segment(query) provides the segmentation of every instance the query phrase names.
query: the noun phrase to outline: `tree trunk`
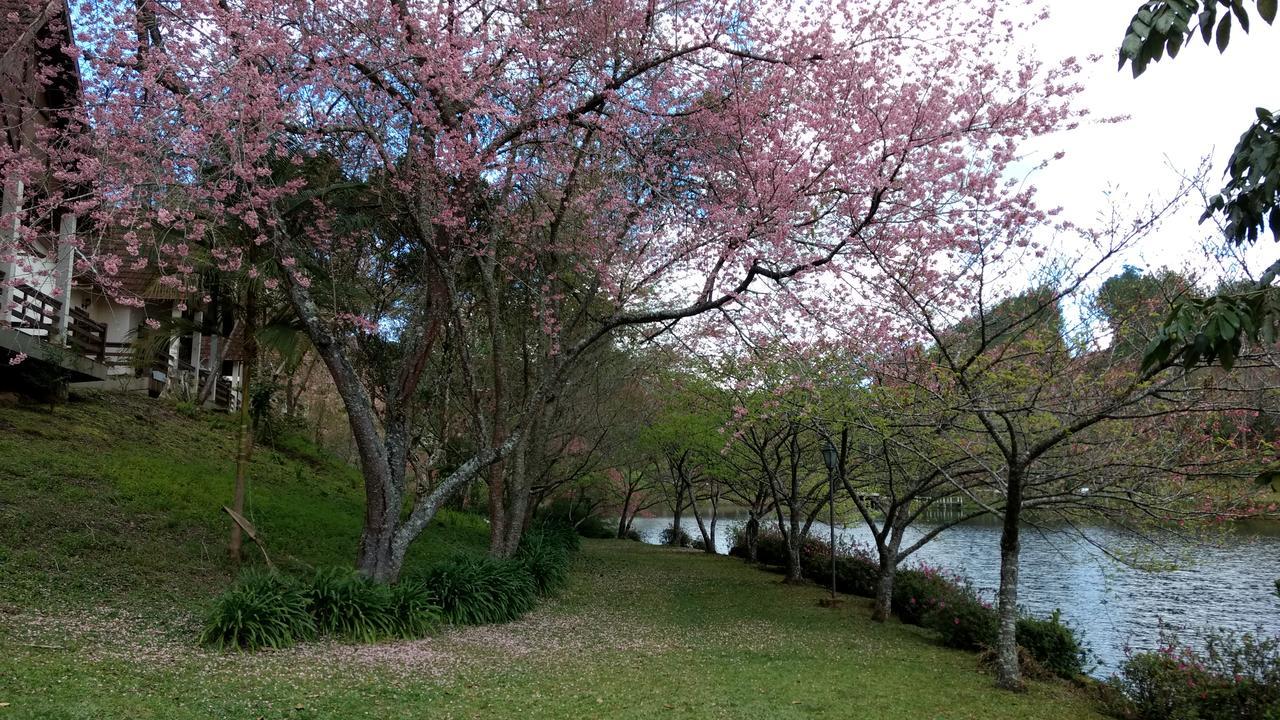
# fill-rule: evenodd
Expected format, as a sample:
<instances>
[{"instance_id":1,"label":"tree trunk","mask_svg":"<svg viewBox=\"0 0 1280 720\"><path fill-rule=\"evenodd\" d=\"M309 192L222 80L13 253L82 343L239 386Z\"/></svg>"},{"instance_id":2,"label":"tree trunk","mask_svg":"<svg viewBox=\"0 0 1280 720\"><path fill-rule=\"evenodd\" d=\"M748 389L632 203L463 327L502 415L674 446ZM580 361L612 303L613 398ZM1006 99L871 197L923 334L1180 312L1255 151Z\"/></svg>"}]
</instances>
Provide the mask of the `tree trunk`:
<instances>
[{"instance_id":1,"label":"tree trunk","mask_svg":"<svg viewBox=\"0 0 1280 720\"><path fill-rule=\"evenodd\" d=\"M786 537L788 552L785 583L799 583L802 579L801 553L804 538L802 537L797 507L789 506L789 523L790 529Z\"/></svg>"},{"instance_id":2,"label":"tree trunk","mask_svg":"<svg viewBox=\"0 0 1280 720\"><path fill-rule=\"evenodd\" d=\"M787 548L788 550L785 582L789 584L794 584L802 581L801 562L801 548L802 544L799 537L794 532L789 534L787 541Z\"/></svg>"},{"instance_id":3,"label":"tree trunk","mask_svg":"<svg viewBox=\"0 0 1280 720\"><path fill-rule=\"evenodd\" d=\"M490 530L489 554L496 556L501 555L507 532L507 526L506 505L507 501L505 481L505 464L496 462L489 470L487 483L488 487L488 510Z\"/></svg>"},{"instance_id":4,"label":"tree trunk","mask_svg":"<svg viewBox=\"0 0 1280 720\"><path fill-rule=\"evenodd\" d=\"M1002 525L1000 584L998 597L999 634L997 644L997 685L1009 690L1024 690L1019 663L1016 635L1020 545L1021 477L1020 472L1010 471L1004 520Z\"/></svg>"},{"instance_id":5,"label":"tree trunk","mask_svg":"<svg viewBox=\"0 0 1280 720\"><path fill-rule=\"evenodd\" d=\"M759 520L754 513L749 518L746 526L745 533L747 546L748 560L753 563L759 562L758 561Z\"/></svg>"},{"instance_id":6,"label":"tree trunk","mask_svg":"<svg viewBox=\"0 0 1280 720\"><path fill-rule=\"evenodd\" d=\"M628 521L628 509L630 505L633 492L632 486L628 486L627 493L622 504L616 534L616 539L625 539L629 524Z\"/></svg>"},{"instance_id":7,"label":"tree trunk","mask_svg":"<svg viewBox=\"0 0 1280 720\"><path fill-rule=\"evenodd\" d=\"M482 288L485 295L489 338L493 345L490 355L492 391L492 425L490 443L494 448L502 443L505 382L502 361L504 357L504 346L499 316L500 312L500 303L492 259L486 257L481 263ZM489 468L489 478L490 556L503 557L508 555L511 530L511 525L519 521L520 515L509 512L510 490L506 484L506 469L500 461Z\"/></svg>"},{"instance_id":8,"label":"tree trunk","mask_svg":"<svg viewBox=\"0 0 1280 720\"><path fill-rule=\"evenodd\" d=\"M888 620L891 614L892 602L892 596L897 564L896 553L895 549L887 549L881 553L879 570L877 581L875 602L872 619L878 622L884 622Z\"/></svg>"},{"instance_id":9,"label":"tree trunk","mask_svg":"<svg viewBox=\"0 0 1280 720\"><path fill-rule=\"evenodd\" d=\"M878 542L879 570L877 581L875 604L873 611L873 621L884 622L889 619L892 609L892 595L902 540L905 533L906 515L893 507L886 515L886 520L890 525L887 542L882 540Z\"/></svg>"},{"instance_id":10,"label":"tree trunk","mask_svg":"<svg viewBox=\"0 0 1280 720\"><path fill-rule=\"evenodd\" d=\"M695 518L696 524L703 542L703 551L715 555L714 539L713 532L709 532L707 526L704 522L695 497L691 502L691 508ZM691 489L691 496L693 494Z\"/></svg>"},{"instance_id":11,"label":"tree trunk","mask_svg":"<svg viewBox=\"0 0 1280 720\"><path fill-rule=\"evenodd\" d=\"M668 544L677 547L681 545L680 541L681 533L681 524L684 501L684 488L682 485L678 490L674 506L671 533Z\"/></svg>"},{"instance_id":12,"label":"tree trunk","mask_svg":"<svg viewBox=\"0 0 1280 720\"><path fill-rule=\"evenodd\" d=\"M511 557L517 551L525 529L529 523L536 508L531 501L531 479L528 472L530 450L539 447L542 442L542 407L536 407L531 411L535 413L526 433L516 448L514 456L509 464L511 471L507 478L507 489L510 505L505 512L506 533L499 557Z\"/></svg>"},{"instance_id":13,"label":"tree trunk","mask_svg":"<svg viewBox=\"0 0 1280 720\"><path fill-rule=\"evenodd\" d=\"M709 539L705 551L710 554L719 554L716 547L717 537L719 494L719 488L714 488L711 500L711 516L709 526Z\"/></svg>"},{"instance_id":14,"label":"tree trunk","mask_svg":"<svg viewBox=\"0 0 1280 720\"><path fill-rule=\"evenodd\" d=\"M298 283L289 272L285 274L292 307L305 326L317 354L326 366L345 409L365 488L365 517L356 565L362 575L380 582L392 582L398 577L408 548L433 520L442 505L487 467L508 455L523 438L521 431L508 432L501 445L480 450L459 466L426 497L414 506L408 517L401 521L403 492L408 446L408 422L402 407L386 406L381 424L373 401L338 341L331 333L305 287Z\"/></svg>"},{"instance_id":15,"label":"tree trunk","mask_svg":"<svg viewBox=\"0 0 1280 720\"><path fill-rule=\"evenodd\" d=\"M250 411L250 392L257 352L256 323L257 304L255 287L251 283L246 292L243 358L243 369L241 376L238 440L238 447L232 509L238 515L243 517L249 464L251 460L254 439ZM228 551L231 562L238 567L242 557L242 527L233 517Z\"/></svg>"},{"instance_id":16,"label":"tree trunk","mask_svg":"<svg viewBox=\"0 0 1280 720\"><path fill-rule=\"evenodd\" d=\"M376 582L385 583L393 582L398 578L403 562L403 552L398 555L395 551L395 532L388 522L378 522L373 525L367 523L361 537L356 566L357 571L363 576Z\"/></svg>"}]
</instances>

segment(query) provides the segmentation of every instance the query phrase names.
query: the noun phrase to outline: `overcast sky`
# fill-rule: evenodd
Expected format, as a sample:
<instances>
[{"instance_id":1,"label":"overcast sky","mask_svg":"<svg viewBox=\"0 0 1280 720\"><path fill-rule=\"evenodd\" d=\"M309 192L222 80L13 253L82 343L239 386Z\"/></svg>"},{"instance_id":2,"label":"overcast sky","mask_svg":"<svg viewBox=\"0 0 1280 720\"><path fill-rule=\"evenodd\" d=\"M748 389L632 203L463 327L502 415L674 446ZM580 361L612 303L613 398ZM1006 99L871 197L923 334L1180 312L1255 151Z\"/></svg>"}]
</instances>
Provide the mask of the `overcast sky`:
<instances>
[{"instance_id":1,"label":"overcast sky","mask_svg":"<svg viewBox=\"0 0 1280 720\"><path fill-rule=\"evenodd\" d=\"M1081 102L1099 117L1129 115L1129 120L1118 124L1087 126L1052 141L1068 155L1033 178L1044 204L1062 206L1070 219L1089 220L1109 204L1103 193L1110 186L1139 201L1168 192L1177 180L1170 176L1169 163L1190 173L1204 155L1212 156L1211 190L1220 189L1225 163L1240 136L1255 118L1255 107L1280 108L1276 74L1280 66L1280 27L1268 27L1256 17L1250 36L1234 26L1230 45L1223 56L1197 38L1174 59L1154 64L1137 80L1128 68L1117 72L1117 49L1139 0L1074 0L1054 4L1052 20L1039 26L1030 41L1045 60L1102 53L1102 62L1088 66ZM1150 269L1166 265L1176 267L1203 257L1203 240L1213 232L1212 225L1197 226L1198 212L1189 209L1183 218L1168 225L1127 260ZM1252 255L1271 259L1279 249L1268 239Z\"/></svg>"}]
</instances>

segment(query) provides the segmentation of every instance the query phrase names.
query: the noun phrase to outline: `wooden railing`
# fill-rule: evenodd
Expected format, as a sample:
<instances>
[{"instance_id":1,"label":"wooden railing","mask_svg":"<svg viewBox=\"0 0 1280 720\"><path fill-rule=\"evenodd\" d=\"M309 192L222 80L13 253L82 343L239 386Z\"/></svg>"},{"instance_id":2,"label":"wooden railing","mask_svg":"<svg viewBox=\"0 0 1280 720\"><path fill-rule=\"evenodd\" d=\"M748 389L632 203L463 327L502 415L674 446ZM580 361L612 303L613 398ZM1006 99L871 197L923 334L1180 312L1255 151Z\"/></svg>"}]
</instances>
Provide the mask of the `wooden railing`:
<instances>
[{"instance_id":1,"label":"wooden railing","mask_svg":"<svg viewBox=\"0 0 1280 720\"><path fill-rule=\"evenodd\" d=\"M86 312L78 308L72 308L69 313L67 333L69 346L78 353L102 363L106 361L106 339L107 325L92 320Z\"/></svg>"},{"instance_id":2,"label":"wooden railing","mask_svg":"<svg viewBox=\"0 0 1280 720\"><path fill-rule=\"evenodd\" d=\"M10 312L10 323L12 327L26 331L30 336L47 337L54 332L62 306L61 301L42 293L27 284L14 286L10 302L17 303Z\"/></svg>"},{"instance_id":3,"label":"wooden railing","mask_svg":"<svg viewBox=\"0 0 1280 720\"><path fill-rule=\"evenodd\" d=\"M126 342L119 342L113 343L109 342L104 344L104 363L110 366L131 366L133 353L132 343Z\"/></svg>"},{"instance_id":4,"label":"wooden railing","mask_svg":"<svg viewBox=\"0 0 1280 720\"><path fill-rule=\"evenodd\" d=\"M232 386L230 381L225 377L220 376L216 381L214 393L214 398L216 406L222 408L226 408L230 406L232 393Z\"/></svg>"},{"instance_id":5,"label":"wooden railing","mask_svg":"<svg viewBox=\"0 0 1280 720\"><path fill-rule=\"evenodd\" d=\"M10 326L33 336L48 339L56 334L63 302L39 291L29 285L21 284L12 289L11 302L15 305L9 312ZM106 325L95 321L85 311L78 308L71 308L69 311L66 344L75 353L103 363L107 356Z\"/></svg>"}]
</instances>

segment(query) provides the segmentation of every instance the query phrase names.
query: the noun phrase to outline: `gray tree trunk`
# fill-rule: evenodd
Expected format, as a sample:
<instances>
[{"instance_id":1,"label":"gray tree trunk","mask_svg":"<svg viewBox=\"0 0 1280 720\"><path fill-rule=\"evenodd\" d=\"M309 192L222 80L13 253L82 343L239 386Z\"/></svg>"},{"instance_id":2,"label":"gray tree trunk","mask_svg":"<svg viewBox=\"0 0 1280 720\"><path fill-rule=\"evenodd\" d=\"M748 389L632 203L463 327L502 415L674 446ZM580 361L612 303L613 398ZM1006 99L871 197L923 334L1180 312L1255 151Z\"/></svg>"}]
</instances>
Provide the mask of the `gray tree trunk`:
<instances>
[{"instance_id":1,"label":"gray tree trunk","mask_svg":"<svg viewBox=\"0 0 1280 720\"><path fill-rule=\"evenodd\" d=\"M1020 670L1016 634L1020 547L1021 471L1011 470L1008 476L1007 498L1001 536L1000 553L1001 563L998 599L999 632L997 644L997 684L1004 689L1022 690L1024 686Z\"/></svg>"},{"instance_id":2,"label":"gray tree trunk","mask_svg":"<svg viewBox=\"0 0 1280 720\"><path fill-rule=\"evenodd\" d=\"M893 589L896 576L897 562L897 548L891 545L883 550L880 554L879 571L877 581L875 603L872 617L874 621L883 622L888 620L891 614Z\"/></svg>"}]
</instances>

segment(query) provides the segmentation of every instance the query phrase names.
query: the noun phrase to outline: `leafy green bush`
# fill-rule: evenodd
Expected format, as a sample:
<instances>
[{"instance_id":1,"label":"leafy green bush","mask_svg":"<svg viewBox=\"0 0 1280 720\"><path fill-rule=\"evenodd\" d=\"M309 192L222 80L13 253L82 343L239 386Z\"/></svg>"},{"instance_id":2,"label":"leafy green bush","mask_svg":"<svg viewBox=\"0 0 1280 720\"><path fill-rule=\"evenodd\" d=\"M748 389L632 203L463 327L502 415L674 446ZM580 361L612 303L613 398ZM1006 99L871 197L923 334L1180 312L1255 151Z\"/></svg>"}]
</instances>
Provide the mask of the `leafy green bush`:
<instances>
[{"instance_id":1,"label":"leafy green bush","mask_svg":"<svg viewBox=\"0 0 1280 720\"><path fill-rule=\"evenodd\" d=\"M925 616L940 605L959 601L964 595L959 579L945 574L939 570L926 565L911 569L901 569L897 571L891 600L891 609L905 623L923 626Z\"/></svg>"},{"instance_id":2,"label":"leafy green bush","mask_svg":"<svg viewBox=\"0 0 1280 720\"><path fill-rule=\"evenodd\" d=\"M878 562L872 558L866 548L852 547L837 553L835 571L836 591L866 597L875 597L879 569ZM801 547L801 568L803 576L825 587L830 587L832 571L828 543L820 541L808 540Z\"/></svg>"},{"instance_id":3,"label":"leafy green bush","mask_svg":"<svg viewBox=\"0 0 1280 720\"><path fill-rule=\"evenodd\" d=\"M998 616L991 607L969 593L961 591L953 598L939 600L935 607L925 613L922 619L923 625L938 632L945 645L961 650L976 651L995 646L999 629Z\"/></svg>"},{"instance_id":4,"label":"leafy green bush","mask_svg":"<svg viewBox=\"0 0 1280 720\"><path fill-rule=\"evenodd\" d=\"M576 526L577 533L582 537L593 539L613 539L616 534L616 528L612 528L600 518L595 516L590 516L580 521Z\"/></svg>"},{"instance_id":5,"label":"leafy green bush","mask_svg":"<svg viewBox=\"0 0 1280 720\"><path fill-rule=\"evenodd\" d=\"M526 533L522 540L515 559L521 563L532 579L538 595L545 596L553 594L563 588L567 581L570 562L570 550L563 536L555 531L547 532L537 529Z\"/></svg>"},{"instance_id":6,"label":"leafy green bush","mask_svg":"<svg viewBox=\"0 0 1280 720\"><path fill-rule=\"evenodd\" d=\"M633 541L638 542L643 542L643 537L637 530L633 529L628 529L624 535L624 539Z\"/></svg>"},{"instance_id":7,"label":"leafy green bush","mask_svg":"<svg viewBox=\"0 0 1280 720\"><path fill-rule=\"evenodd\" d=\"M659 545L669 545L678 544L679 547L686 548L692 547L692 539L688 533L682 528L666 528L661 533L659 537ZM673 544L673 535L678 534L678 542Z\"/></svg>"},{"instance_id":8,"label":"leafy green bush","mask_svg":"<svg viewBox=\"0 0 1280 720\"><path fill-rule=\"evenodd\" d=\"M757 562L767 565L776 566L785 566L787 562L788 548L785 541L779 532L761 532L757 538Z\"/></svg>"},{"instance_id":9,"label":"leafy green bush","mask_svg":"<svg viewBox=\"0 0 1280 720\"><path fill-rule=\"evenodd\" d=\"M232 587L216 599L206 619L200 638L202 644L220 649L233 648L252 650L266 647L277 648L289 646L297 640L313 637L316 625L308 611L307 600L302 588L289 579L274 572L246 571Z\"/></svg>"},{"instance_id":10,"label":"leafy green bush","mask_svg":"<svg viewBox=\"0 0 1280 720\"><path fill-rule=\"evenodd\" d=\"M305 592L309 610L320 632L369 642L399 634L397 610L389 587L369 581L348 569L332 568L318 571Z\"/></svg>"},{"instance_id":11,"label":"leafy green bush","mask_svg":"<svg viewBox=\"0 0 1280 720\"><path fill-rule=\"evenodd\" d=\"M561 545L570 553L575 552L580 549L582 536L577 531L575 527L565 522L551 520L538 523L530 532L539 532L545 537Z\"/></svg>"},{"instance_id":12,"label":"leafy green bush","mask_svg":"<svg viewBox=\"0 0 1280 720\"><path fill-rule=\"evenodd\" d=\"M1048 619L1025 617L1019 619L1017 625L1017 642L1045 669L1063 678L1069 679L1084 675L1087 653L1077 631L1062 620L1060 610L1055 610Z\"/></svg>"},{"instance_id":13,"label":"leafy green bush","mask_svg":"<svg viewBox=\"0 0 1280 720\"><path fill-rule=\"evenodd\" d=\"M535 581L524 564L518 560L501 560L488 557L460 556L427 570L422 580L428 588L448 621L455 624L483 624L507 622L516 619L533 608L536 602L537 588Z\"/></svg>"},{"instance_id":14,"label":"leafy green bush","mask_svg":"<svg viewBox=\"0 0 1280 720\"><path fill-rule=\"evenodd\" d=\"M789 552L788 545L781 532L776 529L760 529L757 538L757 561L762 564L781 567L787 565ZM830 552L828 543L817 538L807 537L802 540L800 553L801 557L802 573L806 560L815 568L822 562L829 562ZM745 538L740 535L735 537L736 551L731 548L731 553L746 557Z\"/></svg>"},{"instance_id":15,"label":"leafy green bush","mask_svg":"<svg viewBox=\"0 0 1280 720\"><path fill-rule=\"evenodd\" d=\"M836 565L837 591L865 597L875 597L879 575L879 563L868 555L861 552L855 552L849 555L838 557Z\"/></svg>"},{"instance_id":16,"label":"leafy green bush","mask_svg":"<svg viewBox=\"0 0 1280 720\"><path fill-rule=\"evenodd\" d=\"M1280 717L1280 638L1260 638L1254 635L1214 632L1206 634L1204 650L1196 650L1181 643L1176 633L1162 628L1160 649L1131 655L1120 668L1120 672L1107 681L1112 691L1110 710L1118 716L1132 720L1274 720Z\"/></svg>"},{"instance_id":17,"label":"leafy green bush","mask_svg":"<svg viewBox=\"0 0 1280 720\"><path fill-rule=\"evenodd\" d=\"M553 501L538 513L539 524L558 524L571 528L578 536L594 539L613 539L617 531L602 519L592 514L589 507L577 502L562 498Z\"/></svg>"}]
</instances>

